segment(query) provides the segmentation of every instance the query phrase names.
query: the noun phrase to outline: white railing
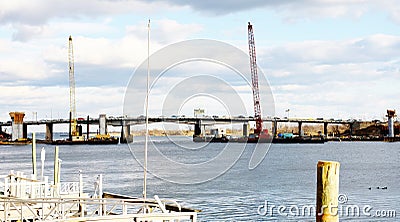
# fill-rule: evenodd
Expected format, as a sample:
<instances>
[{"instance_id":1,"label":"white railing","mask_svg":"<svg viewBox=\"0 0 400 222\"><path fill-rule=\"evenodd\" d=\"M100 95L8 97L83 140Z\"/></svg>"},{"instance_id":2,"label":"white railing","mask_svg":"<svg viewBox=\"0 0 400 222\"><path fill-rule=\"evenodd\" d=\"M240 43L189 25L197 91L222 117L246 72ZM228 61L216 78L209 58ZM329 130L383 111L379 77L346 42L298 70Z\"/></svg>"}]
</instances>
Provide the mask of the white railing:
<instances>
[{"instance_id":1,"label":"white railing","mask_svg":"<svg viewBox=\"0 0 400 222\"><path fill-rule=\"evenodd\" d=\"M171 212L161 208L165 205L165 201L161 201L161 206L156 200L132 199L117 199L101 198L97 199L89 198L48 198L26 199L18 199L6 197L0 199L0 221L24 220L43 221L62 221L77 220L85 218L88 219L94 219L98 221L107 220L113 220L128 219L138 221L153 221L157 220L168 221L197 221L197 212Z\"/></svg>"},{"instance_id":2,"label":"white railing","mask_svg":"<svg viewBox=\"0 0 400 222\"><path fill-rule=\"evenodd\" d=\"M2 177L5 183L0 185L0 191L4 192L4 195L0 195L0 222L11 221L63 221L76 220L80 218L93 218L97 221L108 220L113 220L157 221L197 221L197 213L193 211L187 212L181 212L182 208L177 202L173 201L162 200L156 196L154 200L150 199L133 199L128 197L123 199L113 198L101 198L103 193L102 188L102 176L99 174L96 190L100 193L93 198L86 198L82 188L83 184L81 174L79 182L65 182L54 185L48 183L48 177L45 177L44 181L26 178L22 173L18 172L15 175L12 170L9 175Z\"/></svg>"},{"instance_id":3,"label":"white railing","mask_svg":"<svg viewBox=\"0 0 400 222\"><path fill-rule=\"evenodd\" d=\"M39 181L20 177L13 175L9 175L4 178L4 183L0 183L0 192L2 192L4 196L22 198L43 198L52 197L60 195L68 195L79 194L80 190L80 182L66 182L60 183L56 186L49 184L47 179L47 177L45 181Z\"/></svg>"},{"instance_id":4,"label":"white railing","mask_svg":"<svg viewBox=\"0 0 400 222\"><path fill-rule=\"evenodd\" d=\"M60 186L59 194L79 194L80 189L79 188L79 182L63 182L65 183L60 183L59 188Z\"/></svg>"}]
</instances>

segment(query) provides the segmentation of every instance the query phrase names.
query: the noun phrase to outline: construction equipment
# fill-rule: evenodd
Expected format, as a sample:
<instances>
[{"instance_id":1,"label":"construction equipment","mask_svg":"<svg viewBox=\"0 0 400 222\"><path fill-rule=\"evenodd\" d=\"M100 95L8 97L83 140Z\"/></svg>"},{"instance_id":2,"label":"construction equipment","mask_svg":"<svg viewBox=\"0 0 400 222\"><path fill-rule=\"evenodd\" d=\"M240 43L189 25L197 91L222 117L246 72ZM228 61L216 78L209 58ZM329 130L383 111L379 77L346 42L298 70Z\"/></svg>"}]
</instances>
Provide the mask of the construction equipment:
<instances>
[{"instance_id":1,"label":"construction equipment","mask_svg":"<svg viewBox=\"0 0 400 222\"><path fill-rule=\"evenodd\" d=\"M259 135L262 131L262 116L260 102L259 88L258 81L257 65L256 60L256 54L254 37L252 24L251 26L250 21L248 24L248 42L249 46L250 66L251 70L252 86L253 97L254 109L254 117L256 121L256 126L254 130L254 134Z\"/></svg>"},{"instance_id":2,"label":"construction equipment","mask_svg":"<svg viewBox=\"0 0 400 222\"><path fill-rule=\"evenodd\" d=\"M68 138L72 141L82 140L84 139L77 129L76 111L75 90L74 68L74 62L73 47L72 38L73 37L69 36L69 46L68 50L69 68L69 76L70 96L70 138Z\"/></svg>"}]
</instances>

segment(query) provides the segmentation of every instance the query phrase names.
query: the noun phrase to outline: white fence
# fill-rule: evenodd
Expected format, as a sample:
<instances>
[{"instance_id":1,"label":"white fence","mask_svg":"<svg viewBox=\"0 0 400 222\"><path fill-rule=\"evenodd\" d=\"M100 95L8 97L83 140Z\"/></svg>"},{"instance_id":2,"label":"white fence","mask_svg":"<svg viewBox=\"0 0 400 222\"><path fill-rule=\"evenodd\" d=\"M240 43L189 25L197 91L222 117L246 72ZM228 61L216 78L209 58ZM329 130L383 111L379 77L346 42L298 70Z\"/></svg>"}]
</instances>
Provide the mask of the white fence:
<instances>
[{"instance_id":1,"label":"white fence","mask_svg":"<svg viewBox=\"0 0 400 222\"><path fill-rule=\"evenodd\" d=\"M158 203L154 203L154 200L146 201L143 199L106 199L102 198L98 199L88 198L47 198L25 199L17 199L9 197L0 198L0 221L7 221L18 220L22 221L26 220L41 221L67 221L72 220L76 221L84 218L89 221L121 220L123 218L130 221L183 221L197 221L197 212L166 212L164 207L165 201Z\"/></svg>"}]
</instances>

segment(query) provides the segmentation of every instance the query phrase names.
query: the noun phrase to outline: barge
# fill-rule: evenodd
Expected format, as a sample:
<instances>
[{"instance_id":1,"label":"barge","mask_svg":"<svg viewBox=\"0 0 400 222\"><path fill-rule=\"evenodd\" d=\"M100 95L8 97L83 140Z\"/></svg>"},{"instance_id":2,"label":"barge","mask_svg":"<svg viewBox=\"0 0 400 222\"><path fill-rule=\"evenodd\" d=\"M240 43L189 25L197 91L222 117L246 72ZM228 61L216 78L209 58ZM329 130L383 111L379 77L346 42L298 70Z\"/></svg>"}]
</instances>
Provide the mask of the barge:
<instances>
[{"instance_id":1,"label":"barge","mask_svg":"<svg viewBox=\"0 0 400 222\"><path fill-rule=\"evenodd\" d=\"M248 137L231 138L227 137L210 137L194 136L193 138L193 142L200 142L221 143L226 143L230 142L235 143L278 143L297 144L301 143L310 144L322 144L326 142L326 140L322 137L299 137L285 138L279 137L271 138L259 138L251 135Z\"/></svg>"}]
</instances>

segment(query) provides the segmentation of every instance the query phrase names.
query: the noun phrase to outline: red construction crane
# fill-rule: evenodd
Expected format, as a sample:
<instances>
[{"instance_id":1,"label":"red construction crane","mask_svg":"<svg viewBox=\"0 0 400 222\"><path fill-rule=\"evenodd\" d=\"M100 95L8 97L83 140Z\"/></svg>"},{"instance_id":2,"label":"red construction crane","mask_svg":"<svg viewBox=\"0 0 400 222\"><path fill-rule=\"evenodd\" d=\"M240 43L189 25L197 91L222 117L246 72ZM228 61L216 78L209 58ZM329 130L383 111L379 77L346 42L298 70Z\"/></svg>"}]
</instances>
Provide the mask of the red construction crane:
<instances>
[{"instance_id":1,"label":"red construction crane","mask_svg":"<svg viewBox=\"0 0 400 222\"><path fill-rule=\"evenodd\" d=\"M254 134L259 136L263 129L262 128L262 116L260 102L259 88L258 81L257 65L256 60L256 54L254 38L253 29L253 28L249 21L248 26L248 42L249 46L250 66L251 70L252 86L253 97L254 107L254 115L256 122L256 126L254 130Z\"/></svg>"}]
</instances>

